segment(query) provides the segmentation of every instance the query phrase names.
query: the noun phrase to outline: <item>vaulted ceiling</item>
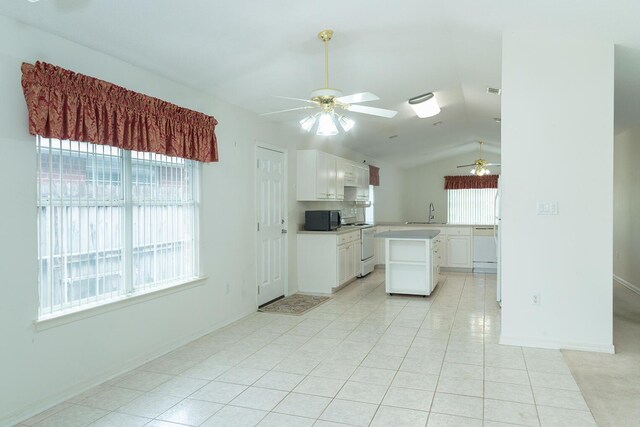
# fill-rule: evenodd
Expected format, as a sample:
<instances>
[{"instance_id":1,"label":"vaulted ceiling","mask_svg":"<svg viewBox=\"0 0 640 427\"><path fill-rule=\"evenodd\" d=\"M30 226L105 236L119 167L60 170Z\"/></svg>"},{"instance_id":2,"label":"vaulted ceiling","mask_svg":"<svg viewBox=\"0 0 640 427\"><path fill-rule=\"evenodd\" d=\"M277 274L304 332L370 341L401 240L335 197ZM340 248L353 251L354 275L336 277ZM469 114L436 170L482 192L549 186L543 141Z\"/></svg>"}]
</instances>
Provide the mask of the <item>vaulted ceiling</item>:
<instances>
[{"instance_id":1,"label":"vaulted ceiling","mask_svg":"<svg viewBox=\"0 0 640 427\"><path fill-rule=\"evenodd\" d=\"M366 104L400 111L392 120L348 113L358 123L351 133L332 137L356 151L405 167L477 148L476 140L485 140L489 150L499 151L501 126L493 120L500 115L500 97L486 93L486 87L501 87L501 45L503 32L513 29L574 31L616 44L616 128L620 130L635 123L640 115L640 3L631 0L529 1L521 0L401 0L394 2L378 0L326 0L321 3L301 0L245 0L223 1L199 0L145 0L127 1L97 0L41 0L34 4L24 0L0 2L0 13L204 91L215 97L259 113L301 106L298 102L274 98L274 94L308 99L311 91L324 85L324 50L316 34L327 27L336 31L329 47L329 84L347 94L370 90L382 99ZM410 97L433 91L443 111L431 119L417 119L406 102ZM302 110L267 117L290 128L293 136L305 137L296 122L306 114Z\"/></svg>"}]
</instances>

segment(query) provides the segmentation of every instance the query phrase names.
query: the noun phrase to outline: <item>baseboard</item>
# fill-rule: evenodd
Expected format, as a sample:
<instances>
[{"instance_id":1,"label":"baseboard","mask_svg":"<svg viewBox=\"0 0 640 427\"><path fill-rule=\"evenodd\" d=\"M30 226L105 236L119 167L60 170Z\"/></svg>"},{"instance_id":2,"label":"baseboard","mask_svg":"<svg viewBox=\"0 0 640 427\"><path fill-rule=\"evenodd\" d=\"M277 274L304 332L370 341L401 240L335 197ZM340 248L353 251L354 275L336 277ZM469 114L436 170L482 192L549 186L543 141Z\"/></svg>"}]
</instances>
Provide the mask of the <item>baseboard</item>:
<instances>
[{"instance_id":1,"label":"baseboard","mask_svg":"<svg viewBox=\"0 0 640 427\"><path fill-rule=\"evenodd\" d=\"M502 335L500 337L499 344L504 345L539 348L563 350L570 350L594 352L611 354L615 354L615 348L613 344L609 345L605 345L551 340L546 340L537 338L515 337L510 337Z\"/></svg>"},{"instance_id":2,"label":"baseboard","mask_svg":"<svg viewBox=\"0 0 640 427\"><path fill-rule=\"evenodd\" d=\"M0 426L9 426L17 424L57 405L73 397L105 382L115 378L127 372L137 368L186 344L239 320L248 315L255 313L255 308L237 316L218 322L195 333L162 346L140 357L135 357L120 365L115 369L104 371L94 378L66 389L46 399L33 404L18 412L11 414L0 420Z\"/></svg>"},{"instance_id":3,"label":"baseboard","mask_svg":"<svg viewBox=\"0 0 640 427\"><path fill-rule=\"evenodd\" d=\"M640 287L637 286L633 284L614 274L613 277L614 281L634 292L640 295Z\"/></svg>"},{"instance_id":4,"label":"baseboard","mask_svg":"<svg viewBox=\"0 0 640 427\"><path fill-rule=\"evenodd\" d=\"M452 267L441 267L441 271L452 272L468 273L472 273L474 269L470 268Z\"/></svg>"}]
</instances>

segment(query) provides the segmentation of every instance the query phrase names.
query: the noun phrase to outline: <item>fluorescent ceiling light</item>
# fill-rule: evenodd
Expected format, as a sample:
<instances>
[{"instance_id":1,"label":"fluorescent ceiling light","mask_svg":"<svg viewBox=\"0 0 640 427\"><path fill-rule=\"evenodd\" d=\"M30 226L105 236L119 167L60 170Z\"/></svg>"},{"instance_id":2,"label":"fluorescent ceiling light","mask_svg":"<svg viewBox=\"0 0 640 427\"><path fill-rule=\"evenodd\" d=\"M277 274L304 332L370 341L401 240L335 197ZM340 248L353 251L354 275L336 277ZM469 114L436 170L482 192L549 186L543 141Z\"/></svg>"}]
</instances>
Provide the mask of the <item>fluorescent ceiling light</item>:
<instances>
[{"instance_id":1,"label":"fluorescent ceiling light","mask_svg":"<svg viewBox=\"0 0 640 427\"><path fill-rule=\"evenodd\" d=\"M426 118L434 116L438 114L441 110L433 93L428 93L411 98L408 102L419 118Z\"/></svg>"}]
</instances>

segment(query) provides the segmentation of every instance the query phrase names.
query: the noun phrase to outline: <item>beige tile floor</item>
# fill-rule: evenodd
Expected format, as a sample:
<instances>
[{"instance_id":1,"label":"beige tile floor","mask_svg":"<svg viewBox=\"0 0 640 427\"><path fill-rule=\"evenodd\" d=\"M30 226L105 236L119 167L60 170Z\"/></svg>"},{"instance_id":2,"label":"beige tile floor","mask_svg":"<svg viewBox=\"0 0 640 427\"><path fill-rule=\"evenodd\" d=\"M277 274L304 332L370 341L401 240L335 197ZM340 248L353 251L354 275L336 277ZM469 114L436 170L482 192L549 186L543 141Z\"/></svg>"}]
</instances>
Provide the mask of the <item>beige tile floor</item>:
<instances>
[{"instance_id":1,"label":"beige tile floor","mask_svg":"<svg viewBox=\"0 0 640 427\"><path fill-rule=\"evenodd\" d=\"M495 302L495 275L447 273L433 295L427 298L417 297L387 296L384 291L384 272L376 271L335 294L332 300L302 316L257 313L184 346L137 369L77 396L23 423L30 426L144 426L158 427L181 426L430 426L592 426L595 422L571 373L559 351L502 346L497 344L500 328L499 310Z\"/></svg>"}]
</instances>

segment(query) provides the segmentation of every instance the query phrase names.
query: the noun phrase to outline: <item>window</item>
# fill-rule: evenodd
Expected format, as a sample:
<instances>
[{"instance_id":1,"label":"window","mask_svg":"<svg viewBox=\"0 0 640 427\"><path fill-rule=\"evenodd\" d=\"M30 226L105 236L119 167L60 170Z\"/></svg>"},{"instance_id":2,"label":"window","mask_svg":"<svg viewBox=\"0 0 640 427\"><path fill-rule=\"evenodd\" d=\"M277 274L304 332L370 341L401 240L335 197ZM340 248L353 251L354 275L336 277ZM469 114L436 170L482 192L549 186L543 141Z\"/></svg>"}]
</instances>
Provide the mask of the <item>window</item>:
<instances>
[{"instance_id":1,"label":"window","mask_svg":"<svg viewBox=\"0 0 640 427\"><path fill-rule=\"evenodd\" d=\"M497 188L487 188L483 189L451 189L447 190L448 207L448 216L447 223L453 224L493 225L494 221L494 203L497 192Z\"/></svg>"},{"instance_id":2,"label":"window","mask_svg":"<svg viewBox=\"0 0 640 427\"><path fill-rule=\"evenodd\" d=\"M45 318L103 304L180 283L195 277L198 272L197 231L197 167L194 161L154 154L123 150L108 146L38 137L38 200L39 318Z\"/></svg>"}]
</instances>

